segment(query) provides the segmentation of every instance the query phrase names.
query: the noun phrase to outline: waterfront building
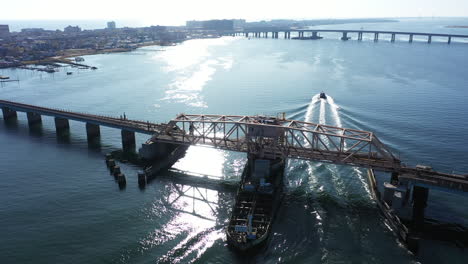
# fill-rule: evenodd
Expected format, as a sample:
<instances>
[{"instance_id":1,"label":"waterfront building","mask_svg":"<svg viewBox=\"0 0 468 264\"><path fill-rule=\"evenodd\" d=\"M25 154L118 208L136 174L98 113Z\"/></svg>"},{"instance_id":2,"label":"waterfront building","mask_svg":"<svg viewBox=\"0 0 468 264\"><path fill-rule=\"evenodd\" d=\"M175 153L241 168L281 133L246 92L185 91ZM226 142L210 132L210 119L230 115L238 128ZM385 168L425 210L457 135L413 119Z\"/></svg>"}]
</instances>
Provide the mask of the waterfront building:
<instances>
[{"instance_id":1,"label":"waterfront building","mask_svg":"<svg viewBox=\"0 0 468 264\"><path fill-rule=\"evenodd\" d=\"M186 26L187 28L196 29L201 29L203 26L203 22L205 21L200 21L193 20L189 21L186 21Z\"/></svg>"},{"instance_id":2,"label":"waterfront building","mask_svg":"<svg viewBox=\"0 0 468 264\"><path fill-rule=\"evenodd\" d=\"M20 32L25 33L41 33L45 31L43 28L24 28L20 30L22 31Z\"/></svg>"},{"instance_id":3,"label":"waterfront building","mask_svg":"<svg viewBox=\"0 0 468 264\"><path fill-rule=\"evenodd\" d=\"M111 21L107 22L107 29L114 30L112 29L116 29L116 22L114 21Z\"/></svg>"},{"instance_id":4,"label":"waterfront building","mask_svg":"<svg viewBox=\"0 0 468 264\"><path fill-rule=\"evenodd\" d=\"M234 21L232 20L209 20L203 22L203 29L208 30L215 30L220 31L229 30L233 30L234 28Z\"/></svg>"},{"instance_id":5,"label":"waterfront building","mask_svg":"<svg viewBox=\"0 0 468 264\"><path fill-rule=\"evenodd\" d=\"M5 37L9 36L10 32L9 30L9 26L7 25L0 25L0 37Z\"/></svg>"},{"instance_id":6,"label":"waterfront building","mask_svg":"<svg viewBox=\"0 0 468 264\"><path fill-rule=\"evenodd\" d=\"M235 26L236 27L241 27L245 24L245 20L237 19L238 20L228 19L225 19L221 20L212 20L198 21L194 20L190 21L186 21L186 27L192 29L216 30L219 31L229 30L233 30Z\"/></svg>"},{"instance_id":7,"label":"waterfront building","mask_svg":"<svg viewBox=\"0 0 468 264\"><path fill-rule=\"evenodd\" d=\"M235 29L243 29L246 23L246 20L244 19L234 19L233 21L233 25Z\"/></svg>"},{"instance_id":8,"label":"waterfront building","mask_svg":"<svg viewBox=\"0 0 468 264\"><path fill-rule=\"evenodd\" d=\"M76 33L81 32L81 28L78 26L72 26L70 25L64 28L64 30L65 33Z\"/></svg>"}]
</instances>

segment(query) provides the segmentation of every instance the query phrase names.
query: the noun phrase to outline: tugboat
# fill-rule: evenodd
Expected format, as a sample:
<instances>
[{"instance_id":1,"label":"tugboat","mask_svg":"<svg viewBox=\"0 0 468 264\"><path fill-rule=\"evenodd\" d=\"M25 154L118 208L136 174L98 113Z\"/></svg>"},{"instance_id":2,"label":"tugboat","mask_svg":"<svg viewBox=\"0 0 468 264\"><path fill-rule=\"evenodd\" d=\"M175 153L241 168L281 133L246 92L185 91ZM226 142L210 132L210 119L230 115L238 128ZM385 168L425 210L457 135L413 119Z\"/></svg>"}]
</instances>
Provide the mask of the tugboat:
<instances>
[{"instance_id":1,"label":"tugboat","mask_svg":"<svg viewBox=\"0 0 468 264\"><path fill-rule=\"evenodd\" d=\"M284 164L284 160L256 160L251 162L250 158L242 176L242 180L238 190L236 202L232 212L229 224L226 231L228 244L235 249L241 252L251 252L259 248L265 244L270 233L275 216L282 199L282 191Z\"/></svg>"},{"instance_id":2,"label":"tugboat","mask_svg":"<svg viewBox=\"0 0 468 264\"><path fill-rule=\"evenodd\" d=\"M320 93L319 99L320 98L321 99L325 99L326 101L327 97L323 91Z\"/></svg>"}]
</instances>

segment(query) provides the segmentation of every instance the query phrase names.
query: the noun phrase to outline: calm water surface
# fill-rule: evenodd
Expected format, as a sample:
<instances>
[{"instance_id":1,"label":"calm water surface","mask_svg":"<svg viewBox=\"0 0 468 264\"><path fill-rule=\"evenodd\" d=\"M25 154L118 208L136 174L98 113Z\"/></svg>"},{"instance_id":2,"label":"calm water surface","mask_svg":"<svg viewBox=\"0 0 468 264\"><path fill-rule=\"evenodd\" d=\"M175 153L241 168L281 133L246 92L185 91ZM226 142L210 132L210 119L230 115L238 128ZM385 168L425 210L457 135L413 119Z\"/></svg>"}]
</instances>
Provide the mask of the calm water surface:
<instances>
[{"instance_id":1,"label":"calm water surface","mask_svg":"<svg viewBox=\"0 0 468 264\"><path fill-rule=\"evenodd\" d=\"M294 160L289 161L285 174L286 196L266 249L250 260L227 249L224 232L236 194L228 190L203 188L171 181L169 172L157 178L143 190L139 190L136 177L137 166L120 164L127 179L127 188L121 191L104 165L103 154L120 148L120 131L102 127L101 149L88 149L84 124L71 121L71 137L57 139L52 118L44 117L42 127L29 130L25 114L19 113L19 122L9 123L0 122L0 235L0 263L226 263L251 261L265 263L464 263L468 261L466 250L444 242L424 241L419 258L409 254L390 231L371 198L363 169ZM420 40L410 45L401 38L398 42L341 41L332 34L319 41L231 38L192 40L173 47L145 47L129 53L85 56L86 64L99 67L97 71L66 69L54 74L11 69L0 70L0 74L20 79L20 84L8 83L0 87L1 99L53 107L118 116L124 113L130 118L164 123L179 113L250 114L274 114L285 112L290 118L373 131L409 164L425 163L444 171L467 172L468 82L468 46L464 43L447 44L436 41L429 45ZM246 155L193 146L174 167L196 176L205 175L238 181L246 160ZM427 216L468 226L468 207L466 197L431 191ZM398 23L335 25L328 28L395 29L468 34L468 29L448 29L443 26L455 24L468 25L468 20L406 20ZM311 98L323 89L332 99L325 103ZM138 143L144 142L147 137L138 135ZM74 75L66 76L65 71L73 71Z\"/></svg>"}]
</instances>

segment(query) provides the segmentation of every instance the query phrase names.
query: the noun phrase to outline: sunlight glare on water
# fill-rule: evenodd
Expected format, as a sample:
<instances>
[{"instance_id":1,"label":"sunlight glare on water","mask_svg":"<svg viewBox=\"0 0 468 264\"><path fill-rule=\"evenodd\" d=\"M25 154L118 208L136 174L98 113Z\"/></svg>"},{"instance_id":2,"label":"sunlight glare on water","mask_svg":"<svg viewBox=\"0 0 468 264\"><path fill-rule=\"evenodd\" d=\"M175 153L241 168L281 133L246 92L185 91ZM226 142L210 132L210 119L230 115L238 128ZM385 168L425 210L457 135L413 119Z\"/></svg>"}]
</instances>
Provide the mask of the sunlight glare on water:
<instances>
[{"instance_id":1,"label":"sunlight glare on water","mask_svg":"<svg viewBox=\"0 0 468 264\"><path fill-rule=\"evenodd\" d=\"M232 66L234 61L231 53L226 56L212 56L209 49L215 46L222 46L227 45L236 39L234 38L217 38L219 39L199 40L194 40L182 43L179 47L168 47L166 51L158 54L152 58L156 60L163 60L167 65L164 70L169 73L174 73L176 77L169 85L166 91L166 96L160 100L174 102L185 103L190 106L204 108L208 107L201 93L207 82L211 80L214 74L219 70L228 71Z\"/></svg>"},{"instance_id":2,"label":"sunlight glare on water","mask_svg":"<svg viewBox=\"0 0 468 264\"><path fill-rule=\"evenodd\" d=\"M223 176L223 171L224 165L226 161L226 152L212 148L206 147L199 147L195 146L189 148L184 158L178 161L173 167L183 171L187 171L191 173L195 173L212 176Z\"/></svg>"}]
</instances>

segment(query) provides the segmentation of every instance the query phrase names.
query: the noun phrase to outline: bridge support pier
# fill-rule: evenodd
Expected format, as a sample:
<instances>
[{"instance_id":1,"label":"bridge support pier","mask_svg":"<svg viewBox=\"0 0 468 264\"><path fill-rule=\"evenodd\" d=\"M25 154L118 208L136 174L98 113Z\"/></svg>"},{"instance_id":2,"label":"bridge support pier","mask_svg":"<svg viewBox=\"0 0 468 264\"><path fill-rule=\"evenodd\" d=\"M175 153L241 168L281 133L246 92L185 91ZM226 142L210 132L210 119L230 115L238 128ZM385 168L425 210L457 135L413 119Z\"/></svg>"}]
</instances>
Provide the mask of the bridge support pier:
<instances>
[{"instance_id":1,"label":"bridge support pier","mask_svg":"<svg viewBox=\"0 0 468 264\"><path fill-rule=\"evenodd\" d=\"M449 36L448 39L447 43L450 44L451 42L451 36Z\"/></svg>"},{"instance_id":2,"label":"bridge support pier","mask_svg":"<svg viewBox=\"0 0 468 264\"><path fill-rule=\"evenodd\" d=\"M7 107L2 107L2 111L4 120L7 120L12 118L16 119L17 117L17 112Z\"/></svg>"},{"instance_id":3,"label":"bridge support pier","mask_svg":"<svg viewBox=\"0 0 468 264\"><path fill-rule=\"evenodd\" d=\"M391 175L391 183L395 185L397 185L399 180L398 179L399 174L396 172L392 172Z\"/></svg>"},{"instance_id":4,"label":"bridge support pier","mask_svg":"<svg viewBox=\"0 0 468 264\"><path fill-rule=\"evenodd\" d=\"M124 152L134 152L135 150L136 144L135 133L131 131L125 130L121 130L122 142L122 144Z\"/></svg>"},{"instance_id":5,"label":"bridge support pier","mask_svg":"<svg viewBox=\"0 0 468 264\"><path fill-rule=\"evenodd\" d=\"M86 124L86 129L88 142L92 142L96 140L96 139L100 137L100 126L95 124L87 123Z\"/></svg>"},{"instance_id":6,"label":"bridge support pier","mask_svg":"<svg viewBox=\"0 0 468 264\"><path fill-rule=\"evenodd\" d=\"M395 34L394 32L391 36L391 42L395 42Z\"/></svg>"},{"instance_id":7,"label":"bridge support pier","mask_svg":"<svg viewBox=\"0 0 468 264\"><path fill-rule=\"evenodd\" d=\"M34 112L27 112L27 116L28 122L29 125L33 125L37 123L41 123L42 122L41 115Z\"/></svg>"},{"instance_id":8,"label":"bridge support pier","mask_svg":"<svg viewBox=\"0 0 468 264\"><path fill-rule=\"evenodd\" d=\"M351 38L347 36L347 32L343 32L343 36L342 36L341 40L346 41L350 39Z\"/></svg>"},{"instance_id":9,"label":"bridge support pier","mask_svg":"<svg viewBox=\"0 0 468 264\"><path fill-rule=\"evenodd\" d=\"M379 33L375 32L374 35L374 42L377 42L379 37Z\"/></svg>"},{"instance_id":10,"label":"bridge support pier","mask_svg":"<svg viewBox=\"0 0 468 264\"><path fill-rule=\"evenodd\" d=\"M429 189L424 187L414 186L413 191L413 214L412 218L413 222L413 226L415 230L421 230L423 226L424 222L424 212L427 205L427 202L429 193Z\"/></svg>"},{"instance_id":11,"label":"bridge support pier","mask_svg":"<svg viewBox=\"0 0 468 264\"><path fill-rule=\"evenodd\" d=\"M413 41L413 34L410 34L409 37L409 43L412 43Z\"/></svg>"},{"instance_id":12,"label":"bridge support pier","mask_svg":"<svg viewBox=\"0 0 468 264\"><path fill-rule=\"evenodd\" d=\"M363 34L364 33L360 32L358 34L358 41L362 41Z\"/></svg>"},{"instance_id":13,"label":"bridge support pier","mask_svg":"<svg viewBox=\"0 0 468 264\"><path fill-rule=\"evenodd\" d=\"M429 35L428 38L428 43L431 43L432 41L432 35Z\"/></svg>"},{"instance_id":14,"label":"bridge support pier","mask_svg":"<svg viewBox=\"0 0 468 264\"><path fill-rule=\"evenodd\" d=\"M60 118L56 117L55 120L56 132L57 134L61 134L68 133L69 131L69 120L64 118Z\"/></svg>"}]
</instances>

